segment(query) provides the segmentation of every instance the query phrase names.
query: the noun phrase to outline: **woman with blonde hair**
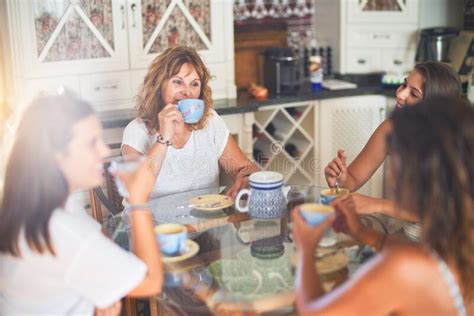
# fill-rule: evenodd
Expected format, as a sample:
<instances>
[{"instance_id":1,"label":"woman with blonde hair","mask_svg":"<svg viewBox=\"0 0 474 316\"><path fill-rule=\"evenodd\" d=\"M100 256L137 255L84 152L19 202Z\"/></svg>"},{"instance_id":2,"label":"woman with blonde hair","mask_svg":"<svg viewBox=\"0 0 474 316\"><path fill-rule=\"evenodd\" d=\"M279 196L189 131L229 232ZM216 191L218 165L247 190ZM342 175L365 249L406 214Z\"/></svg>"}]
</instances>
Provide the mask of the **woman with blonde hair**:
<instances>
[{"instance_id":1,"label":"woman with blonde hair","mask_svg":"<svg viewBox=\"0 0 474 316\"><path fill-rule=\"evenodd\" d=\"M137 98L137 118L128 124L123 134L122 151L124 155L142 154L153 160L156 179L154 187L154 195L158 196L183 191L218 186L219 166L234 178L234 185L228 190L227 195L234 197L240 188L248 185L248 175L258 169L244 154L230 135L224 121L213 109L212 95L209 85L210 75L202 60L193 48L178 46L166 50L152 62ZM203 116L195 123L189 124L184 122L183 115L177 108L178 101L185 99L202 99L205 105Z\"/></svg>"}]
</instances>

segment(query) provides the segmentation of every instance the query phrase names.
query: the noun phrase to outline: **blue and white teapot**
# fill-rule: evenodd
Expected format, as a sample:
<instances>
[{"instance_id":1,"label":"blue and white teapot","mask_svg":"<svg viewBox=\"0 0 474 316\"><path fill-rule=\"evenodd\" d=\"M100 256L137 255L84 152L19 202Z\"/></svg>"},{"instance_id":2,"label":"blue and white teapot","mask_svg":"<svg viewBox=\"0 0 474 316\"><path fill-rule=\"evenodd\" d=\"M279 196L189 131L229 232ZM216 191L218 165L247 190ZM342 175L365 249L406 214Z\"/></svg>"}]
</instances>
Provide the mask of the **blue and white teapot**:
<instances>
[{"instance_id":1,"label":"blue and white teapot","mask_svg":"<svg viewBox=\"0 0 474 316\"><path fill-rule=\"evenodd\" d=\"M243 212L248 212L252 218L261 219L271 219L281 217L287 209L287 196L291 186L283 186L283 175L277 172L269 171L261 171L250 174L249 181L250 189L241 189L237 195L235 205L238 211ZM240 206L240 201L243 195L248 195L248 203L244 207Z\"/></svg>"}]
</instances>

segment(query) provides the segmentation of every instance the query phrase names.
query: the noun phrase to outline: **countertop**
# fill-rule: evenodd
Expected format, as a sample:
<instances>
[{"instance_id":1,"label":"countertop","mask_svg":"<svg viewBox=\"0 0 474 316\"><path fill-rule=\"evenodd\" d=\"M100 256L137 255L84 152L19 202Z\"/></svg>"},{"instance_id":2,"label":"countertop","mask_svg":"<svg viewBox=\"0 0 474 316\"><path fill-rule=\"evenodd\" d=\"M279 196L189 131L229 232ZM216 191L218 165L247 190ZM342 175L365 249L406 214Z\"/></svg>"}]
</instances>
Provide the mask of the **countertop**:
<instances>
[{"instance_id":1,"label":"countertop","mask_svg":"<svg viewBox=\"0 0 474 316\"><path fill-rule=\"evenodd\" d=\"M237 99L227 99L214 101L214 108L218 114L225 115L257 111L261 107L289 103L345 97L365 95L371 95L378 94L390 97L395 97L395 89L384 89L380 84L376 84L367 80L367 76L359 76L355 79L353 76L349 78L343 77L337 77L359 83L358 87L353 89L348 89L331 91L323 89L319 91L314 92L309 88L309 84L304 86L296 95L276 96L270 96L267 100L260 101L253 99L248 93L244 92L238 93ZM124 109L120 110L106 111L98 113L104 128L110 128L125 127L134 117L132 109Z\"/></svg>"}]
</instances>

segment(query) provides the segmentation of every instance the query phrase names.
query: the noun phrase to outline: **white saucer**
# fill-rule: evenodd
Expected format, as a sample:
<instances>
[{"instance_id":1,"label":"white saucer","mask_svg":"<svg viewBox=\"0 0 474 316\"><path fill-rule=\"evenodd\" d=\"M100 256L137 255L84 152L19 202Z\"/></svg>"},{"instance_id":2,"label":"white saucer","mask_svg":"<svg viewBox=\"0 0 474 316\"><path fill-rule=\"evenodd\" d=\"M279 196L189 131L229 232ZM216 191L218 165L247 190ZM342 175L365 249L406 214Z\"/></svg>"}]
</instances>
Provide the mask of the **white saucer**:
<instances>
[{"instance_id":1,"label":"white saucer","mask_svg":"<svg viewBox=\"0 0 474 316\"><path fill-rule=\"evenodd\" d=\"M225 195L213 194L209 194L203 195L196 196L190 199L190 204L196 204L192 208L203 211L214 211L218 210L232 206L234 202L232 198ZM202 206L203 203L209 205L214 204L218 204L211 207Z\"/></svg>"},{"instance_id":2,"label":"white saucer","mask_svg":"<svg viewBox=\"0 0 474 316\"><path fill-rule=\"evenodd\" d=\"M162 254L162 261L165 263L170 263L183 261L194 256L195 255L199 252L199 246L195 241L188 239L186 243L186 249L184 253L178 256L166 256Z\"/></svg>"},{"instance_id":3,"label":"white saucer","mask_svg":"<svg viewBox=\"0 0 474 316\"><path fill-rule=\"evenodd\" d=\"M349 259L345 253L343 249L337 251L333 254L328 255L316 260L316 265L318 273L323 274L327 274L335 272L344 269L348 265ZM318 255L323 255L327 252L333 251L329 249L324 249L318 248Z\"/></svg>"}]
</instances>

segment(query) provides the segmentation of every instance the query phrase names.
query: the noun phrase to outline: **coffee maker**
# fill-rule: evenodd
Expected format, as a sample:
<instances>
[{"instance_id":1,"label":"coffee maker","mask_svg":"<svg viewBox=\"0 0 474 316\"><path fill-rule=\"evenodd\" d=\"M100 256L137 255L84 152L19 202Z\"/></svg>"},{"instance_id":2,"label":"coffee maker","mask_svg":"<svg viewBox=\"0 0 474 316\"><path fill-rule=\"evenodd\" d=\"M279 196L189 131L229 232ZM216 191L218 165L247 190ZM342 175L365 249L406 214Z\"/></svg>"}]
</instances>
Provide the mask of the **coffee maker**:
<instances>
[{"instance_id":1,"label":"coffee maker","mask_svg":"<svg viewBox=\"0 0 474 316\"><path fill-rule=\"evenodd\" d=\"M451 40L457 36L460 31L454 28L444 27L436 27L434 28L429 28L421 30L420 39L417 50L415 60L417 62L430 61L445 62L449 62L448 55L449 48Z\"/></svg>"},{"instance_id":2,"label":"coffee maker","mask_svg":"<svg viewBox=\"0 0 474 316\"><path fill-rule=\"evenodd\" d=\"M300 78L301 78L299 61L295 53L291 48L279 47L272 47L265 50L263 54L264 59L263 76L264 85L268 88L270 94L275 95L289 95L294 94L300 89Z\"/></svg>"}]
</instances>

